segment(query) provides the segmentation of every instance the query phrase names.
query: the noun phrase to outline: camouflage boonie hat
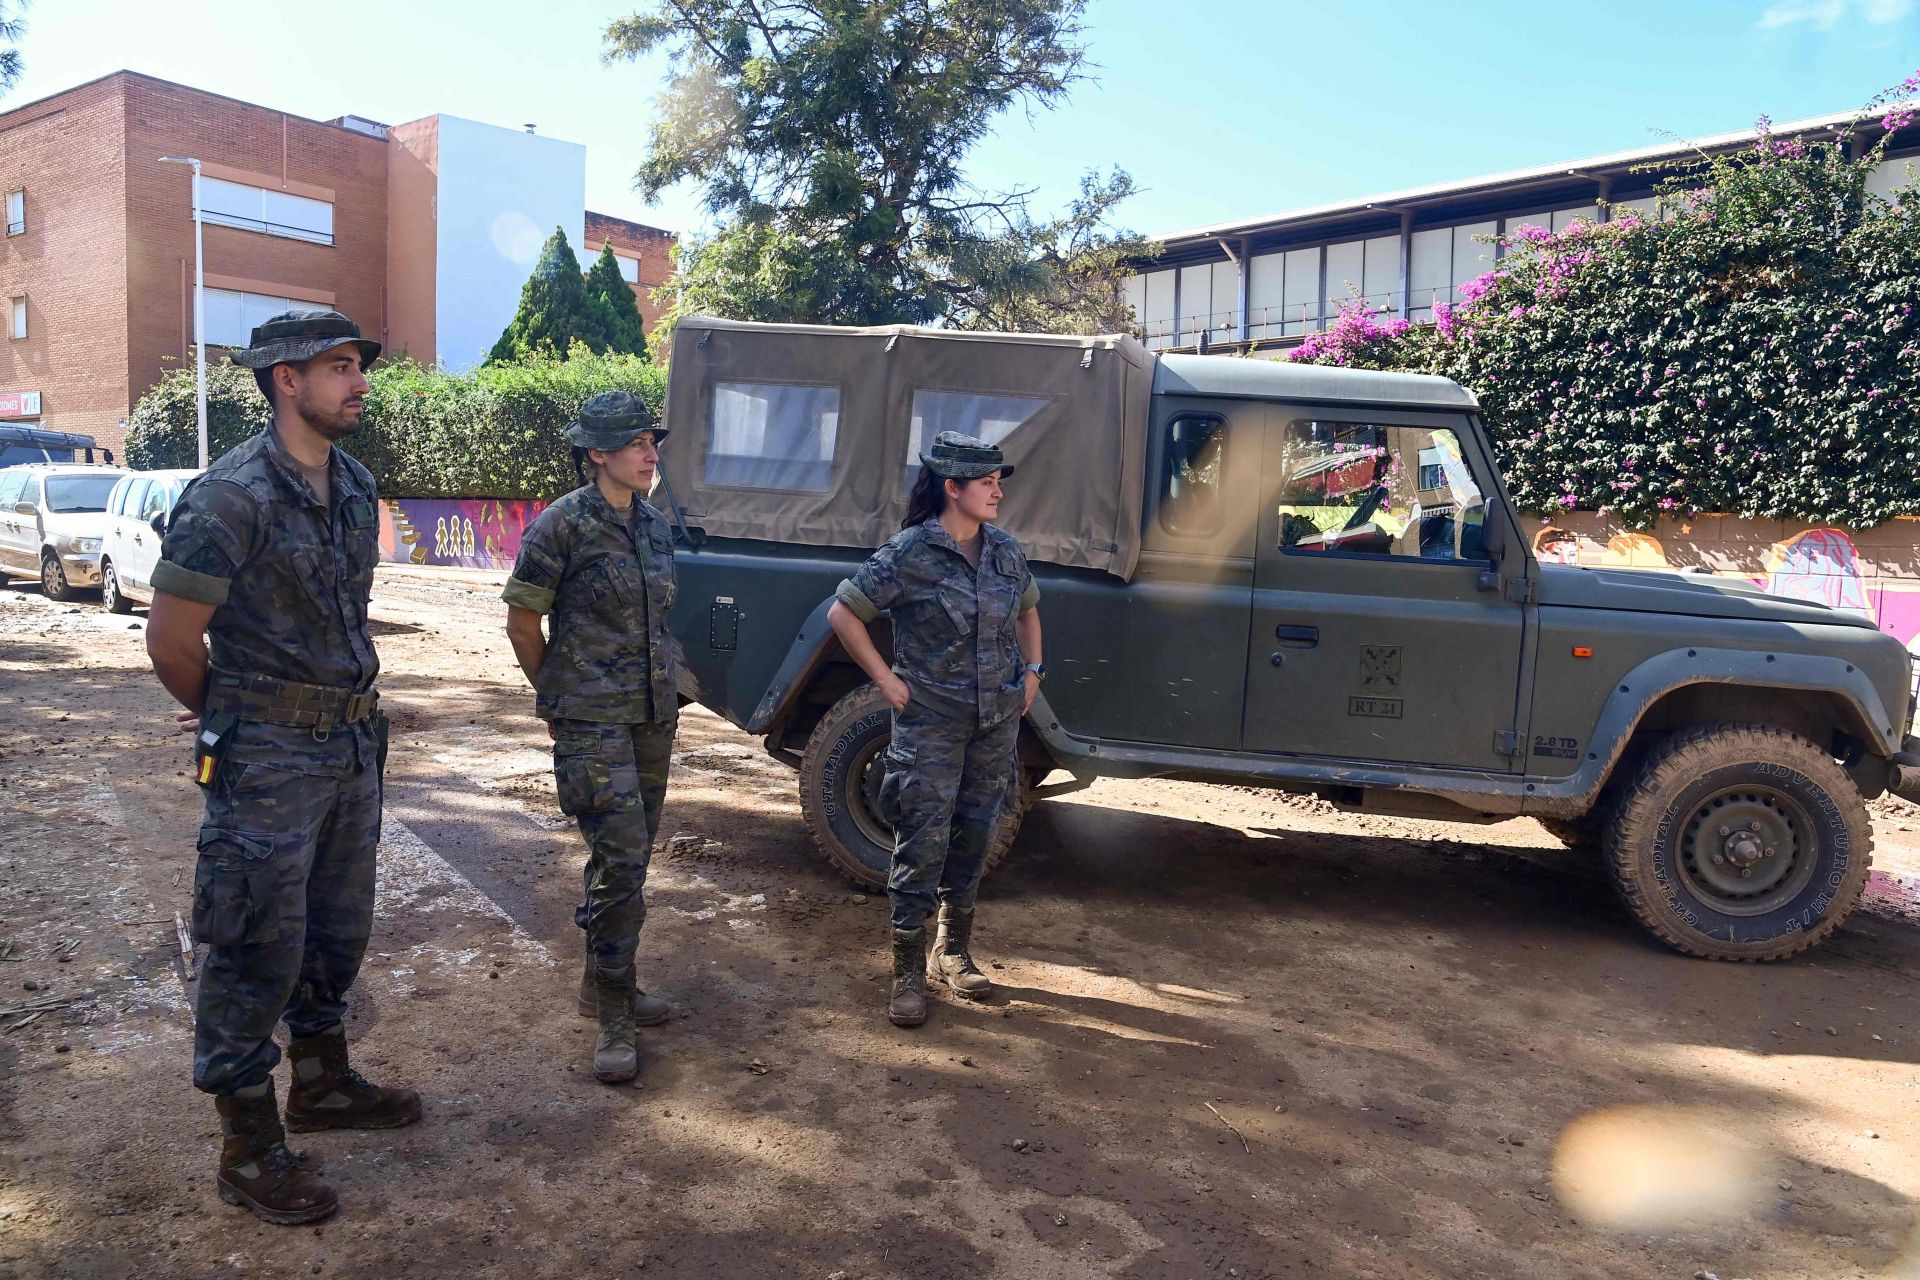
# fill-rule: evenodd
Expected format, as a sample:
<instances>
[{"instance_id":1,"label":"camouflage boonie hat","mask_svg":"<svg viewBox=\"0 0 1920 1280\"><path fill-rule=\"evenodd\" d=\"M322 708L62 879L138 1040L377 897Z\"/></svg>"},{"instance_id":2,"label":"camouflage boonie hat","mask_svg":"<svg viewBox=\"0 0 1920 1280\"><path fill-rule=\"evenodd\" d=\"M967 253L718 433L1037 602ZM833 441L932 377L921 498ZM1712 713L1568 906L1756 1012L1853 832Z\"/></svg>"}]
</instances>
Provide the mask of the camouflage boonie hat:
<instances>
[{"instance_id":1,"label":"camouflage boonie hat","mask_svg":"<svg viewBox=\"0 0 1920 1280\"><path fill-rule=\"evenodd\" d=\"M344 314L330 309L289 310L278 314L252 330L248 348L233 350L229 355L233 363L254 369L264 369L280 363L301 363L337 346L352 343L360 349L363 368L371 364L383 349L380 343L362 338L360 328Z\"/></svg>"},{"instance_id":2,"label":"camouflage boonie hat","mask_svg":"<svg viewBox=\"0 0 1920 1280\"><path fill-rule=\"evenodd\" d=\"M956 431L943 431L936 436L930 452L920 454L921 463L927 470L944 479L971 480L999 472L1004 479L1012 476L1016 468L1005 465L1003 453L999 447Z\"/></svg>"},{"instance_id":3,"label":"camouflage boonie hat","mask_svg":"<svg viewBox=\"0 0 1920 1280\"><path fill-rule=\"evenodd\" d=\"M657 426L645 404L632 393L624 391L607 391L592 396L582 406L578 419L566 428L566 438L574 447L607 451L623 448L644 432L652 432L656 445L663 441L670 432Z\"/></svg>"}]
</instances>

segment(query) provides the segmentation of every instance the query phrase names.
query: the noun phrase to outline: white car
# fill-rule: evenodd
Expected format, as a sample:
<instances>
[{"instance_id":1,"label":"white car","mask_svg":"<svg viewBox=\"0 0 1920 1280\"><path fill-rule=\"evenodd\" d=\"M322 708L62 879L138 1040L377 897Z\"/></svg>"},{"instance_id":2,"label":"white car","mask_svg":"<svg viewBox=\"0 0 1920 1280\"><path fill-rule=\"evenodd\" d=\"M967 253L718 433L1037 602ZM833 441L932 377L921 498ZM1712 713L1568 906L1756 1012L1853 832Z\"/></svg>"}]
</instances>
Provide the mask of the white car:
<instances>
[{"instance_id":1,"label":"white car","mask_svg":"<svg viewBox=\"0 0 1920 1280\"><path fill-rule=\"evenodd\" d=\"M0 576L37 577L49 599L72 600L80 588L97 586L107 500L123 471L117 468L58 464L0 467Z\"/></svg>"},{"instance_id":2,"label":"white car","mask_svg":"<svg viewBox=\"0 0 1920 1280\"><path fill-rule=\"evenodd\" d=\"M152 603L151 579L159 558L162 538L175 506L189 481L200 473L194 469L133 472L123 475L107 500L105 543L99 561L103 605L114 613L127 613L135 603Z\"/></svg>"}]
</instances>

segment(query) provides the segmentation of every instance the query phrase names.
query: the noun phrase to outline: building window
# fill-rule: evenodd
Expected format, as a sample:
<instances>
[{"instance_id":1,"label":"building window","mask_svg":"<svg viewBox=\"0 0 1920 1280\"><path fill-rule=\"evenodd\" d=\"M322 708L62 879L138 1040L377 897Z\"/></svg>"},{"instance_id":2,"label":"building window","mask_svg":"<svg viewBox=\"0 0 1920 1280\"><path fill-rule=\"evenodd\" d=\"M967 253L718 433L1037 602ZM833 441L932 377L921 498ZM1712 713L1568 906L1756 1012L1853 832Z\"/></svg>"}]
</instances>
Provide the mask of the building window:
<instances>
[{"instance_id":1,"label":"building window","mask_svg":"<svg viewBox=\"0 0 1920 1280\"><path fill-rule=\"evenodd\" d=\"M327 245L334 244L332 203L205 176L200 180L203 221L276 236Z\"/></svg>"},{"instance_id":2,"label":"building window","mask_svg":"<svg viewBox=\"0 0 1920 1280\"><path fill-rule=\"evenodd\" d=\"M283 297L208 288L205 292L205 341L208 346L243 348L250 344L252 329L276 314L290 310L314 308L320 304Z\"/></svg>"},{"instance_id":3,"label":"building window","mask_svg":"<svg viewBox=\"0 0 1920 1280\"><path fill-rule=\"evenodd\" d=\"M6 236L14 236L23 234L26 228L25 215L25 194L23 189L15 189L7 192L5 204Z\"/></svg>"},{"instance_id":4,"label":"building window","mask_svg":"<svg viewBox=\"0 0 1920 1280\"><path fill-rule=\"evenodd\" d=\"M639 280L639 263L638 259L622 255L616 252L615 257L621 274L624 280L630 284L637 284Z\"/></svg>"},{"instance_id":5,"label":"building window","mask_svg":"<svg viewBox=\"0 0 1920 1280\"><path fill-rule=\"evenodd\" d=\"M9 333L11 338L17 340L28 337L28 304L26 296L16 296L10 299L10 322Z\"/></svg>"}]
</instances>

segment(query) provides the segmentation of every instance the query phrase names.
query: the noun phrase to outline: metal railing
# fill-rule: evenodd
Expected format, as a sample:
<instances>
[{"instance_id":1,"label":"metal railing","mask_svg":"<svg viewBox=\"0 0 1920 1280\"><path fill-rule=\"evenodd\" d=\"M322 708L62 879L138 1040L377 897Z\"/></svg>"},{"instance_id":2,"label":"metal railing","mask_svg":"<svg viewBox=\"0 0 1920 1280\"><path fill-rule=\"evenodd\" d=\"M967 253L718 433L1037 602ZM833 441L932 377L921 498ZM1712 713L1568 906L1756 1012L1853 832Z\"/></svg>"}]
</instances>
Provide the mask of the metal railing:
<instances>
[{"instance_id":1,"label":"metal railing","mask_svg":"<svg viewBox=\"0 0 1920 1280\"><path fill-rule=\"evenodd\" d=\"M333 235L329 233L215 212L202 210L202 220L207 223L231 227L311 243L331 246L335 243Z\"/></svg>"}]
</instances>

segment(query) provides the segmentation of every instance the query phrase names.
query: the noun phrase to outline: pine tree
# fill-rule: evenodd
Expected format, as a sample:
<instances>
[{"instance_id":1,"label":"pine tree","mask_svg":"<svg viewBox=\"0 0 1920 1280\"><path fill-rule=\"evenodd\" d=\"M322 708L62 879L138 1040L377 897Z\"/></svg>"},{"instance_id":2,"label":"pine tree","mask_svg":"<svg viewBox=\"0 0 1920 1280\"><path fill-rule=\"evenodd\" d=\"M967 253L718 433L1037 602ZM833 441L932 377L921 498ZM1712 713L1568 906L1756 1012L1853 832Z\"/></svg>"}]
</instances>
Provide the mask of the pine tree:
<instances>
[{"instance_id":1,"label":"pine tree","mask_svg":"<svg viewBox=\"0 0 1920 1280\"><path fill-rule=\"evenodd\" d=\"M596 353L608 350L613 321L605 302L590 294L576 257L562 229L558 227L543 247L530 278L525 282L516 314L490 352L488 363L520 360L537 354L565 355L575 341L583 342Z\"/></svg>"},{"instance_id":2,"label":"pine tree","mask_svg":"<svg viewBox=\"0 0 1920 1280\"><path fill-rule=\"evenodd\" d=\"M606 302L611 322L609 333L610 345L612 352L647 357L645 324L633 289L623 277L611 244L607 243L586 276L587 294Z\"/></svg>"}]
</instances>

